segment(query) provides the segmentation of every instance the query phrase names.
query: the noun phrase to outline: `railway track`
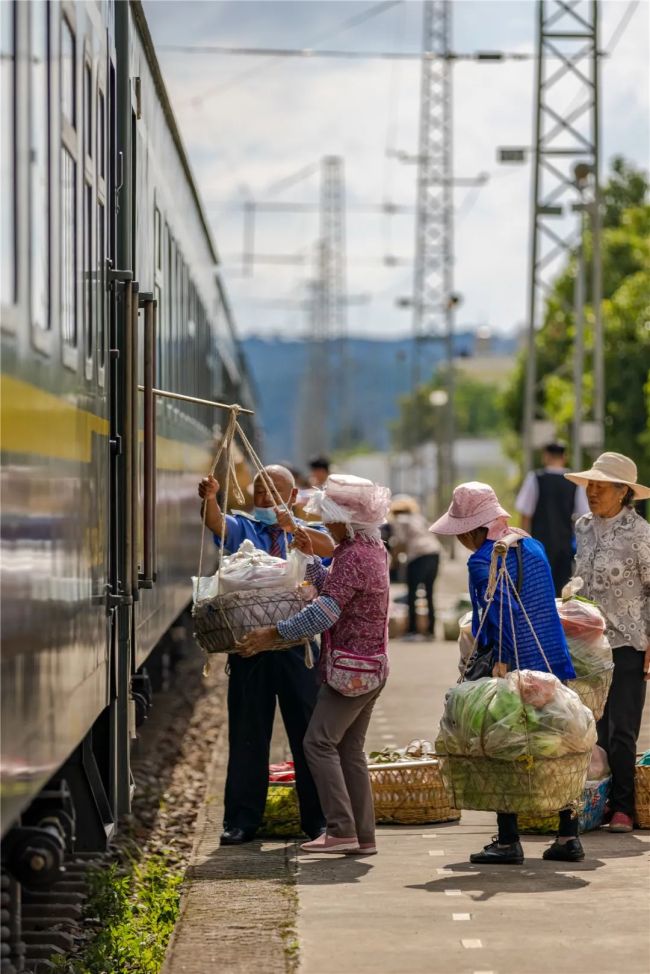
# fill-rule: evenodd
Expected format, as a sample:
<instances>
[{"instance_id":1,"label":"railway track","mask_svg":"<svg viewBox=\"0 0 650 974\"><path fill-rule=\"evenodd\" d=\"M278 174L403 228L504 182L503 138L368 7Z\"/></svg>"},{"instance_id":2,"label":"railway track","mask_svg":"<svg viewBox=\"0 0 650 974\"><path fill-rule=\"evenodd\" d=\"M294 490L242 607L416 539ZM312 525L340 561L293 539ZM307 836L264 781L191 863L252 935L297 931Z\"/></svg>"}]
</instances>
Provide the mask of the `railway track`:
<instances>
[{"instance_id":1,"label":"railway track","mask_svg":"<svg viewBox=\"0 0 650 974\"><path fill-rule=\"evenodd\" d=\"M145 862L149 857L163 855L171 870L182 873L188 864L194 840L194 823L205 793L205 775L225 714L225 681L222 668L215 664L206 678L202 676L203 660L189 633L183 645L184 654L175 669L171 686L154 695L150 716L141 729L133 755L132 767L135 787L131 813L121 821L118 833L106 854L69 854L58 882L44 890L22 888L6 873L2 875L2 932L0 974L39 974L62 969L62 961L80 959L102 925L102 917L88 916L91 871L114 865L119 869L135 861Z\"/></svg>"}]
</instances>

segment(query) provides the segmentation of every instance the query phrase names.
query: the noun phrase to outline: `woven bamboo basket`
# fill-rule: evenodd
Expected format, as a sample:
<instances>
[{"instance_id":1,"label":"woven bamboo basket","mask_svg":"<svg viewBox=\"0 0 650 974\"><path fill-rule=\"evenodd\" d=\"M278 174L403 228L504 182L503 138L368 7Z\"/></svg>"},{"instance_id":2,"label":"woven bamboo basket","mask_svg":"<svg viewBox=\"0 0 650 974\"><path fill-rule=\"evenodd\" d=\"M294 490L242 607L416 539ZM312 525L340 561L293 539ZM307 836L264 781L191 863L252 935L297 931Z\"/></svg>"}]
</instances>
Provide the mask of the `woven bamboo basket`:
<instances>
[{"instance_id":1,"label":"woven bamboo basket","mask_svg":"<svg viewBox=\"0 0 650 974\"><path fill-rule=\"evenodd\" d=\"M604 711L613 676L613 666L608 669L604 669L589 676L581 677L567 681L567 686L578 694L582 703L590 709L593 713L595 720L599 720L602 716Z\"/></svg>"},{"instance_id":2,"label":"woven bamboo basket","mask_svg":"<svg viewBox=\"0 0 650 974\"><path fill-rule=\"evenodd\" d=\"M579 819L579 829L581 833L597 829L603 822L605 810L611 786L611 776L599 781L588 781L580 801L576 809ZM554 834L558 832L559 826L559 818L557 814L546 816L535 816L526 814L518 817L518 826L520 831L533 833Z\"/></svg>"},{"instance_id":3,"label":"woven bamboo basket","mask_svg":"<svg viewBox=\"0 0 650 974\"><path fill-rule=\"evenodd\" d=\"M227 593L195 604L193 610L194 634L202 649L208 653L227 653L233 651L235 642L241 640L247 633L260 628L274 625L301 611L311 601L308 593L303 587L290 592L282 591L277 592L260 590Z\"/></svg>"},{"instance_id":4,"label":"woven bamboo basket","mask_svg":"<svg viewBox=\"0 0 650 974\"><path fill-rule=\"evenodd\" d=\"M638 827L644 829L650 829L650 766L637 765L635 767L635 819Z\"/></svg>"},{"instance_id":5,"label":"woven bamboo basket","mask_svg":"<svg viewBox=\"0 0 650 974\"><path fill-rule=\"evenodd\" d=\"M453 805L459 808L507 812L536 815L549 815L580 800L584 789L591 755L590 751L553 758L537 758L527 755L512 760L439 754L442 774Z\"/></svg>"},{"instance_id":6,"label":"woven bamboo basket","mask_svg":"<svg viewBox=\"0 0 650 974\"><path fill-rule=\"evenodd\" d=\"M260 829L260 834L272 837L295 837L303 835L300 821L300 813L295 783L269 783L263 820Z\"/></svg>"},{"instance_id":7,"label":"woven bamboo basket","mask_svg":"<svg viewBox=\"0 0 650 974\"><path fill-rule=\"evenodd\" d=\"M377 823L414 825L459 820L461 812L452 805L442 778L439 763L436 759L373 764L369 765L370 777Z\"/></svg>"}]
</instances>

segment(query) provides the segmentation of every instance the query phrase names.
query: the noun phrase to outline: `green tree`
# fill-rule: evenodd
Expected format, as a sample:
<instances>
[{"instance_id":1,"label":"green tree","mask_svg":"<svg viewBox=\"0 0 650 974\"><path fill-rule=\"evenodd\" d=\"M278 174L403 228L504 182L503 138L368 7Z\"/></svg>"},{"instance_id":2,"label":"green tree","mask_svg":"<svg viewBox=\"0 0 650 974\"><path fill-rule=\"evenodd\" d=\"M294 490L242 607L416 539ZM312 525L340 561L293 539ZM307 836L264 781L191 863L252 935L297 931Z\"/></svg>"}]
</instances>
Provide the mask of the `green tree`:
<instances>
[{"instance_id":1,"label":"green tree","mask_svg":"<svg viewBox=\"0 0 650 974\"><path fill-rule=\"evenodd\" d=\"M500 392L497 385L477 380L456 369L455 374L455 394L454 399L456 431L461 435L497 434L504 428L504 416ZM435 441L442 433L445 410L431 404L430 396L433 391L445 388L445 373L440 369L428 383L421 385L414 394L402 397L399 402L399 417L391 426L393 444L396 449L410 449L421 443Z\"/></svg>"},{"instance_id":2,"label":"green tree","mask_svg":"<svg viewBox=\"0 0 650 974\"><path fill-rule=\"evenodd\" d=\"M650 211L647 176L620 159L614 159L610 180L603 191L602 273L603 283L602 313L604 336L606 421L605 448L628 454L638 463L640 480L650 478ZM572 306L576 271L576 257L572 254L547 299L541 328L537 336L538 415L553 421L560 435L569 436L574 409L572 362L575 324ZM522 352L505 397L506 416L511 427L518 432L522 424L525 360ZM588 357L593 349L593 306L588 288L585 310L585 344ZM582 379L583 410L588 415L593 403L593 377L589 370ZM587 260L592 256L591 234L586 230L584 241Z\"/></svg>"}]
</instances>

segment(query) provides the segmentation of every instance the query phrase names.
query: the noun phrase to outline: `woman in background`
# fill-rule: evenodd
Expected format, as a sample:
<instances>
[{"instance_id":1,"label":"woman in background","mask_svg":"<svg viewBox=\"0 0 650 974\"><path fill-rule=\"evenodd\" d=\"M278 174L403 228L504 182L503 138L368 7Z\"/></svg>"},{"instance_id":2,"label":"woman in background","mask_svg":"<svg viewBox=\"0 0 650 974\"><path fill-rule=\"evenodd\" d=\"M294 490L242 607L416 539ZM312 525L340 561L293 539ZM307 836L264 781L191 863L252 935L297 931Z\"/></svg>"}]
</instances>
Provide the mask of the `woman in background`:
<instances>
[{"instance_id":1,"label":"woman in background","mask_svg":"<svg viewBox=\"0 0 650 974\"><path fill-rule=\"evenodd\" d=\"M393 499L389 521L391 528L389 545L404 552L406 557L406 579L408 590L408 627L405 639L409 641L416 641L420 639L433 639L435 634L435 620L434 587L439 567L441 545L438 540L428 529L427 522L421 513L417 500L410 495L400 494ZM424 589L428 614L426 635L420 635L417 625L416 600L420 586Z\"/></svg>"},{"instance_id":2,"label":"woman in background","mask_svg":"<svg viewBox=\"0 0 650 974\"><path fill-rule=\"evenodd\" d=\"M575 575L584 581L580 594L595 601L605 616L607 625L606 634L613 651L614 669L613 679L604 713L598 724L598 743L607 752L612 776L609 831L630 832L633 828L636 748L650 673L650 524L636 513L633 506L635 499L650 498L650 488L637 484L637 467L631 459L621 454L609 452L599 456L590 470L564 475L570 480L585 487L590 511L576 523L577 549Z\"/></svg>"}]
</instances>

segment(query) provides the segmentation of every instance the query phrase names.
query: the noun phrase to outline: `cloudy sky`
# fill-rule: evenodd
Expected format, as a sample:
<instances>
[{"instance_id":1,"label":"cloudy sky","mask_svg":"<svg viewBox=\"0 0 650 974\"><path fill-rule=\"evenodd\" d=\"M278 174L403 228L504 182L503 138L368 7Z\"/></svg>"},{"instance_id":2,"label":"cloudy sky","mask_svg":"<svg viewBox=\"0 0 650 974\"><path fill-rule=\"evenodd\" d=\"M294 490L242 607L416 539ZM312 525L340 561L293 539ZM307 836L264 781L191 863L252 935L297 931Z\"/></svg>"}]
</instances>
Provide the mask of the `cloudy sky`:
<instances>
[{"instance_id":1,"label":"cloudy sky","mask_svg":"<svg viewBox=\"0 0 650 974\"><path fill-rule=\"evenodd\" d=\"M294 255L302 262L291 265L258 264L252 277L242 275L243 200L319 203L319 161L328 154L344 158L347 203L347 287L352 300L347 317L351 334L388 337L410 332L411 313L395 305L412 291L412 264L385 265L386 255L412 261L414 249L414 216L353 212L353 205L393 202L414 205L416 168L395 155L417 151L420 68L415 61L307 59L177 52L172 45L329 49L363 51L419 51L421 44L422 4L417 1L378 4L353 0L278 0L222 2L218 0L146 0L144 4L170 94L222 260L224 276L241 333L304 335L307 325L303 302L314 274L318 222L317 213L260 213L256 225L256 249L261 255ZM456 188L455 286L463 299L458 315L458 327L484 325L512 332L525 318L531 166L508 167L496 164L497 146L529 145L532 139L534 71L532 60L477 65L460 61L453 67L455 176L490 175L483 188ZM618 152L646 168L650 163L650 1L604 0L601 5L601 49L613 49L602 66L602 163ZM535 4L530 0L453 0L452 48L458 52L494 50L533 52L535 41ZM576 92L567 81L567 105L571 105ZM359 25L345 25L366 12L370 15Z\"/></svg>"}]
</instances>

